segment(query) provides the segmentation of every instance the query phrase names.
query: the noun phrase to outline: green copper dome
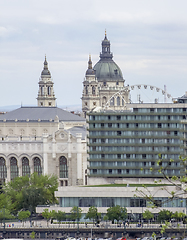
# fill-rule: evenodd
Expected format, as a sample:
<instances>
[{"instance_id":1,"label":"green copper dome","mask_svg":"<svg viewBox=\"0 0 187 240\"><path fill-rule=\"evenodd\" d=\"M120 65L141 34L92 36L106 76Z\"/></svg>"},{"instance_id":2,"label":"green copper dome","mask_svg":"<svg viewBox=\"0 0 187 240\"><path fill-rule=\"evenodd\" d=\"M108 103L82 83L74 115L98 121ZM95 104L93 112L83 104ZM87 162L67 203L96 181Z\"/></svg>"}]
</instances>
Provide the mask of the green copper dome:
<instances>
[{"instance_id":1,"label":"green copper dome","mask_svg":"<svg viewBox=\"0 0 187 240\"><path fill-rule=\"evenodd\" d=\"M106 34L105 32L105 37L103 41L102 42L102 53L100 53L100 59L95 65L93 69L95 70L95 73L98 81L124 81L123 78L123 76L121 70L117 64L112 60L113 56L111 52L110 51L110 42L107 38Z\"/></svg>"}]
</instances>

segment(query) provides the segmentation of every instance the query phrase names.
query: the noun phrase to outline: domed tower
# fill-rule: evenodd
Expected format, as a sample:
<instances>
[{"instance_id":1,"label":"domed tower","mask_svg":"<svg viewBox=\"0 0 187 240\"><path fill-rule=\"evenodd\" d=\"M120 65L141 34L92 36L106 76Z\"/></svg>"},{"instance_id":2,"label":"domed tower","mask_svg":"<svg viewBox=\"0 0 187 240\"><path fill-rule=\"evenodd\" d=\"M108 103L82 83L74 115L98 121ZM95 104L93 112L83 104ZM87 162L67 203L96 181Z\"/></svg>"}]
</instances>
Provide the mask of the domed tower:
<instances>
[{"instance_id":1,"label":"domed tower","mask_svg":"<svg viewBox=\"0 0 187 240\"><path fill-rule=\"evenodd\" d=\"M45 56L44 67L44 68L41 74L41 78L39 80L39 88L37 100L38 104L38 106L43 107L52 107L56 106L56 100L54 92L53 85L54 84L52 80L50 72L48 69L48 64Z\"/></svg>"},{"instance_id":2,"label":"domed tower","mask_svg":"<svg viewBox=\"0 0 187 240\"><path fill-rule=\"evenodd\" d=\"M129 100L128 92L124 92L122 93L120 98L120 96L116 96L116 98L112 98L113 95L123 89L125 80L124 81L123 76L121 70L117 64L113 61L113 55L110 51L110 42L107 38L106 31L105 32L105 37L103 41L102 42L102 51L100 54L100 59L95 65L93 69L95 70L95 74L98 81L99 92L100 100L100 106L105 106L105 104L109 101L110 108L118 109L122 106L124 106L124 102L128 102Z\"/></svg>"},{"instance_id":3,"label":"domed tower","mask_svg":"<svg viewBox=\"0 0 187 240\"><path fill-rule=\"evenodd\" d=\"M98 82L95 76L95 72L92 67L91 55L90 57L89 55L88 68L86 72L85 77L85 78L83 82L83 90L82 99L82 111L84 115L85 118L86 116L86 112L98 106L99 106L99 101L98 86Z\"/></svg>"}]
</instances>

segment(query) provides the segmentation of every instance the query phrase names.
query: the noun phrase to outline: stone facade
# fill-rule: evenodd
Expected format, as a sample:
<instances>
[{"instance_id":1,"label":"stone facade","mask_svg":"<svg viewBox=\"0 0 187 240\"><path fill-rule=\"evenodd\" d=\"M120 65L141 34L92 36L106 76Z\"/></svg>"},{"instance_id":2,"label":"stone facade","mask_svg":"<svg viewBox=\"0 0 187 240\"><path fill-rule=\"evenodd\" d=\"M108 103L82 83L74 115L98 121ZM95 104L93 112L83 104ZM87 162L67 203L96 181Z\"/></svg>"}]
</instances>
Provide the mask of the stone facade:
<instances>
[{"instance_id":1,"label":"stone facade","mask_svg":"<svg viewBox=\"0 0 187 240\"><path fill-rule=\"evenodd\" d=\"M60 186L67 186L84 185L86 182L85 174L87 167L86 136L85 119L56 107L54 91L50 73L47 66L47 62L45 58L44 66L39 83L38 102L38 107L22 107L7 113L0 115L0 178L2 182L12 181L15 177L29 175L35 172L42 174L56 175L58 178Z\"/></svg>"}]
</instances>

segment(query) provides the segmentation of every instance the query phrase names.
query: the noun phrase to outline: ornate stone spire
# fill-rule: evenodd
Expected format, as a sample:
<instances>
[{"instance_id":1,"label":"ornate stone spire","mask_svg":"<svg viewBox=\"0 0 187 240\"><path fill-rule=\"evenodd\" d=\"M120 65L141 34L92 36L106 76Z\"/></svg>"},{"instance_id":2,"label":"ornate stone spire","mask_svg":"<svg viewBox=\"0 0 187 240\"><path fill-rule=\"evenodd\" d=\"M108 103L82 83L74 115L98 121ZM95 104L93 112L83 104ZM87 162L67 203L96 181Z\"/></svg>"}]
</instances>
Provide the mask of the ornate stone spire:
<instances>
[{"instance_id":1,"label":"ornate stone spire","mask_svg":"<svg viewBox=\"0 0 187 240\"><path fill-rule=\"evenodd\" d=\"M53 85L54 84L51 78L51 75L49 70L48 69L48 63L45 56L44 66L43 70L41 74L41 77L39 81L39 88L37 100L38 100L38 106L49 107L55 107L56 105L56 100L54 92Z\"/></svg>"},{"instance_id":2,"label":"ornate stone spire","mask_svg":"<svg viewBox=\"0 0 187 240\"><path fill-rule=\"evenodd\" d=\"M95 75L95 72L92 67L91 55L89 55L88 68L86 72L86 75Z\"/></svg>"}]
</instances>

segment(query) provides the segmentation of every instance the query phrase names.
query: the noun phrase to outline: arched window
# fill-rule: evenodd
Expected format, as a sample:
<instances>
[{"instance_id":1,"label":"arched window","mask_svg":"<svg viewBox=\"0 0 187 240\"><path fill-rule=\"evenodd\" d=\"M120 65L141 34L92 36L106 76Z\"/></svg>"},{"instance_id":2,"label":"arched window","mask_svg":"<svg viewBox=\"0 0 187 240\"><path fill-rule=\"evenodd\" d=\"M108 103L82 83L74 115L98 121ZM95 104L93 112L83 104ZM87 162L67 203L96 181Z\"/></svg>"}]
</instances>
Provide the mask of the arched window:
<instances>
[{"instance_id":1,"label":"arched window","mask_svg":"<svg viewBox=\"0 0 187 240\"><path fill-rule=\"evenodd\" d=\"M88 86L86 86L85 89L85 94L88 95Z\"/></svg>"},{"instance_id":2,"label":"arched window","mask_svg":"<svg viewBox=\"0 0 187 240\"><path fill-rule=\"evenodd\" d=\"M102 100L102 106L104 106L105 105L107 101L106 97L103 97Z\"/></svg>"},{"instance_id":3,"label":"arched window","mask_svg":"<svg viewBox=\"0 0 187 240\"><path fill-rule=\"evenodd\" d=\"M30 177L30 170L29 161L27 157L23 157L22 160L22 176L24 176L29 175Z\"/></svg>"},{"instance_id":4,"label":"arched window","mask_svg":"<svg viewBox=\"0 0 187 240\"><path fill-rule=\"evenodd\" d=\"M5 182L5 180L7 177L7 169L5 163L5 159L2 157L0 157L0 176L1 182Z\"/></svg>"},{"instance_id":5,"label":"arched window","mask_svg":"<svg viewBox=\"0 0 187 240\"><path fill-rule=\"evenodd\" d=\"M67 159L63 156L61 156L59 160L59 167L60 165L59 169L60 173L59 171L60 178L68 178L68 174Z\"/></svg>"},{"instance_id":6,"label":"arched window","mask_svg":"<svg viewBox=\"0 0 187 240\"><path fill-rule=\"evenodd\" d=\"M40 175L42 174L41 161L38 157L36 157L33 159L34 163L34 172L37 172L39 176Z\"/></svg>"},{"instance_id":7,"label":"arched window","mask_svg":"<svg viewBox=\"0 0 187 240\"><path fill-rule=\"evenodd\" d=\"M120 97L118 95L117 100L117 106L120 106Z\"/></svg>"},{"instance_id":8,"label":"arched window","mask_svg":"<svg viewBox=\"0 0 187 240\"><path fill-rule=\"evenodd\" d=\"M95 87L93 85L92 90L92 94L95 95Z\"/></svg>"},{"instance_id":9,"label":"arched window","mask_svg":"<svg viewBox=\"0 0 187 240\"><path fill-rule=\"evenodd\" d=\"M51 88L52 87L48 86L48 95L51 95Z\"/></svg>"},{"instance_id":10,"label":"arched window","mask_svg":"<svg viewBox=\"0 0 187 240\"><path fill-rule=\"evenodd\" d=\"M110 106L114 106L114 97L112 97L110 101Z\"/></svg>"},{"instance_id":11,"label":"arched window","mask_svg":"<svg viewBox=\"0 0 187 240\"><path fill-rule=\"evenodd\" d=\"M17 159L15 157L11 157L10 160L10 170L11 180L15 179L14 178L19 176L18 168L17 163Z\"/></svg>"},{"instance_id":12,"label":"arched window","mask_svg":"<svg viewBox=\"0 0 187 240\"><path fill-rule=\"evenodd\" d=\"M44 86L41 86L41 94L43 97L44 93Z\"/></svg>"}]
</instances>

